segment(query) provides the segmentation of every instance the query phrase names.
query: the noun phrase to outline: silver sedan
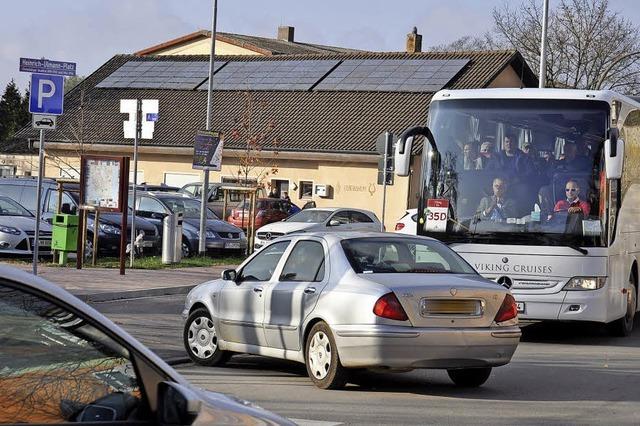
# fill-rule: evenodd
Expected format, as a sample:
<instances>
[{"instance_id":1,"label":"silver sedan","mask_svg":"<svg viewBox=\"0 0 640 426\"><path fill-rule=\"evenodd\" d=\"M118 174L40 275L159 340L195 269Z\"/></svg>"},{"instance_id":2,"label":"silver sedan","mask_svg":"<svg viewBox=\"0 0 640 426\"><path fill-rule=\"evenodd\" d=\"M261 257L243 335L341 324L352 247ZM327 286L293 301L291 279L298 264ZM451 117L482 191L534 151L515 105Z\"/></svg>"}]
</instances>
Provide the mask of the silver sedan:
<instances>
[{"instance_id":1,"label":"silver sedan","mask_svg":"<svg viewBox=\"0 0 640 426\"><path fill-rule=\"evenodd\" d=\"M190 358L200 365L220 365L233 353L249 353L298 361L305 364L311 380L321 389L340 388L348 382L350 369L373 368L402 371L418 368L446 369L453 382L462 386L480 386L487 380L493 367L508 364L522 335L518 325L516 303L507 289L478 275L463 259L445 245L433 239L395 234L367 233L311 233L285 236L272 242L237 268L224 271L221 279L201 284L188 293L183 314L185 321L183 340Z\"/></svg>"}]
</instances>

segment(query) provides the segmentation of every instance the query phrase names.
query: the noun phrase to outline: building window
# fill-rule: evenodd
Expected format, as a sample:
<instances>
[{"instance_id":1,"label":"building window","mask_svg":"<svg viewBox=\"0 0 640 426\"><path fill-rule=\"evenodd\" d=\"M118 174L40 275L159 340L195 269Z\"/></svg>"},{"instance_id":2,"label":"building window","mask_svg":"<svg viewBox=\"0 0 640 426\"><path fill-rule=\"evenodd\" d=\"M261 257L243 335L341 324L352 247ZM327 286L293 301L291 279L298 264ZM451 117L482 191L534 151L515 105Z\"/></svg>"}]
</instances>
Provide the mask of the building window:
<instances>
[{"instance_id":1,"label":"building window","mask_svg":"<svg viewBox=\"0 0 640 426\"><path fill-rule=\"evenodd\" d=\"M313 194L313 182L311 181L300 181L299 184L299 198L302 199L308 199L312 198Z\"/></svg>"},{"instance_id":2,"label":"building window","mask_svg":"<svg viewBox=\"0 0 640 426\"><path fill-rule=\"evenodd\" d=\"M11 177L15 176L16 172L16 166L4 165L0 167L0 177Z\"/></svg>"}]
</instances>

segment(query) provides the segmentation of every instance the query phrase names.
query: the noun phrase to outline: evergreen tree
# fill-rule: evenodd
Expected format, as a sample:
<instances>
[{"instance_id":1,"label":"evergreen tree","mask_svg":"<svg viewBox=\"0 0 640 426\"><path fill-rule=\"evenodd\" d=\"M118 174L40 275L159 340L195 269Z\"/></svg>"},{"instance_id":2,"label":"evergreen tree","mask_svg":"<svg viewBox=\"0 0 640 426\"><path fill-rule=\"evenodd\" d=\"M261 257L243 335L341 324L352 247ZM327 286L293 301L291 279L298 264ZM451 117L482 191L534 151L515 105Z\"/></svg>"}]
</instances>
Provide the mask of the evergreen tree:
<instances>
[{"instance_id":1,"label":"evergreen tree","mask_svg":"<svg viewBox=\"0 0 640 426\"><path fill-rule=\"evenodd\" d=\"M19 130L29 122L28 106L28 102L23 99L15 82L12 80L6 87L3 95L0 101L0 141L4 141L8 140ZM25 106L28 111L25 112Z\"/></svg>"}]
</instances>

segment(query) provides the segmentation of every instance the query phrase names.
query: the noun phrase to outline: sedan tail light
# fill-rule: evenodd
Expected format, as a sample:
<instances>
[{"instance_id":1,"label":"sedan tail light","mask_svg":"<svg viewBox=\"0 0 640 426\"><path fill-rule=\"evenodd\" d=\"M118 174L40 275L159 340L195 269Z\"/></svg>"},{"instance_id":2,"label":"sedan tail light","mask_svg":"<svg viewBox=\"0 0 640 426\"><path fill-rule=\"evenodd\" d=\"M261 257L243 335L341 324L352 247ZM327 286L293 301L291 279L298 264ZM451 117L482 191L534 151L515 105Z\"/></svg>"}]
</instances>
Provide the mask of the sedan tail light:
<instances>
[{"instance_id":1,"label":"sedan tail light","mask_svg":"<svg viewBox=\"0 0 640 426\"><path fill-rule=\"evenodd\" d=\"M517 306L515 300L511 294L506 294L502 304L498 312L495 317L494 322L498 323L510 320L517 317Z\"/></svg>"},{"instance_id":2,"label":"sedan tail light","mask_svg":"<svg viewBox=\"0 0 640 426\"><path fill-rule=\"evenodd\" d=\"M380 317L391 319L395 320L404 321L408 320L408 317L394 293L391 292L384 295L377 300L374 306L373 310L374 314Z\"/></svg>"},{"instance_id":3,"label":"sedan tail light","mask_svg":"<svg viewBox=\"0 0 640 426\"><path fill-rule=\"evenodd\" d=\"M395 227L395 231L399 231L403 229L405 227L404 223L396 223Z\"/></svg>"}]
</instances>

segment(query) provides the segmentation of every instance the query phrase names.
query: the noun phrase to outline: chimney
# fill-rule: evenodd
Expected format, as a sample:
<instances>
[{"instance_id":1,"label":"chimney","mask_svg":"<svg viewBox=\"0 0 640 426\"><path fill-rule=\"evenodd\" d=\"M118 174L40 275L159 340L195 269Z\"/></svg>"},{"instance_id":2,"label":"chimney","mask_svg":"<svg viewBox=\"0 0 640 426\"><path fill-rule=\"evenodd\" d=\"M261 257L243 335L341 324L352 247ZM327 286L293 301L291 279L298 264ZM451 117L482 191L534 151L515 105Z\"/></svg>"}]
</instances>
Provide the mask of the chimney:
<instances>
[{"instance_id":1,"label":"chimney","mask_svg":"<svg viewBox=\"0 0 640 426\"><path fill-rule=\"evenodd\" d=\"M278 28L278 32L277 36L278 40L281 40L289 42L293 42L294 40L294 27L290 26L279 26Z\"/></svg>"},{"instance_id":2,"label":"chimney","mask_svg":"<svg viewBox=\"0 0 640 426\"><path fill-rule=\"evenodd\" d=\"M417 27L413 27L412 33L407 34L406 45L406 49L407 53L416 53L421 52L422 42L422 35L418 34Z\"/></svg>"}]
</instances>

